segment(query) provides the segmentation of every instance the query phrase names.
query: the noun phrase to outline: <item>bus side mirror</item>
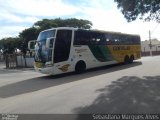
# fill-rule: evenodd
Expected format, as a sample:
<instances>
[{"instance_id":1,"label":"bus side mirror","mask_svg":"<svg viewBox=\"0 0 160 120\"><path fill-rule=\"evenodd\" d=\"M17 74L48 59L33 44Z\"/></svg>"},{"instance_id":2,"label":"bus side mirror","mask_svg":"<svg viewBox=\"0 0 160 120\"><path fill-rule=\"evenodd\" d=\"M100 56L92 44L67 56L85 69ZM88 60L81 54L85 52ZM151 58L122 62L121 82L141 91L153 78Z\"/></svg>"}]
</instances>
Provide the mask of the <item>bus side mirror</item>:
<instances>
[{"instance_id":1,"label":"bus side mirror","mask_svg":"<svg viewBox=\"0 0 160 120\"><path fill-rule=\"evenodd\" d=\"M46 43L46 48L49 49L53 49L53 45L54 39L53 37L51 38L47 38Z\"/></svg>"},{"instance_id":2,"label":"bus side mirror","mask_svg":"<svg viewBox=\"0 0 160 120\"><path fill-rule=\"evenodd\" d=\"M34 50L35 48L36 40L32 40L28 42L28 49L30 50Z\"/></svg>"}]
</instances>

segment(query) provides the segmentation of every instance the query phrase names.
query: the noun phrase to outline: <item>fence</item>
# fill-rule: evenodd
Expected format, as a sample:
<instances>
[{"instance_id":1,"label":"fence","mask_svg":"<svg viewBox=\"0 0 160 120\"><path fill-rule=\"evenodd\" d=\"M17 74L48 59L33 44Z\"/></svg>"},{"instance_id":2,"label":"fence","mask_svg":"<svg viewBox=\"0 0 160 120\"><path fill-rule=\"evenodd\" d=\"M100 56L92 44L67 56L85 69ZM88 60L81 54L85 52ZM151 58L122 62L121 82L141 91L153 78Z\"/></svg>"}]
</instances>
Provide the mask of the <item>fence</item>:
<instances>
[{"instance_id":1,"label":"fence","mask_svg":"<svg viewBox=\"0 0 160 120\"><path fill-rule=\"evenodd\" d=\"M6 54L5 57L6 68L16 68L16 63L17 65L16 60L16 54Z\"/></svg>"},{"instance_id":2,"label":"fence","mask_svg":"<svg viewBox=\"0 0 160 120\"><path fill-rule=\"evenodd\" d=\"M4 58L2 53L0 53L0 62L4 62Z\"/></svg>"},{"instance_id":3,"label":"fence","mask_svg":"<svg viewBox=\"0 0 160 120\"><path fill-rule=\"evenodd\" d=\"M150 56L150 51L145 51L147 52L141 52L141 55L144 56ZM152 51L152 56L160 55L160 51Z\"/></svg>"},{"instance_id":4,"label":"fence","mask_svg":"<svg viewBox=\"0 0 160 120\"><path fill-rule=\"evenodd\" d=\"M34 58L29 56L24 57L22 54L18 54L14 53L16 54L7 54L3 57L4 56L0 56L0 61L3 60L1 61L5 60L6 66L6 68L13 68L28 67L34 67ZM147 52L141 52L141 55L144 56L150 56L150 52L146 51ZM152 51L152 55L154 56L156 55L160 55L160 51Z\"/></svg>"},{"instance_id":5,"label":"fence","mask_svg":"<svg viewBox=\"0 0 160 120\"><path fill-rule=\"evenodd\" d=\"M34 64L34 58L32 57L25 57L24 59L24 56L17 56L17 67L33 67L34 66L33 62Z\"/></svg>"},{"instance_id":6,"label":"fence","mask_svg":"<svg viewBox=\"0 0 160 120\"><path fill-rule=\"evenodd\" d=\"M29 56L25 57L21 54L6 54L5 57L6 68L13 68L28 67L33 67L34 65L34 58L32 57L27 57Z\"/></svg>"}]
</instances>

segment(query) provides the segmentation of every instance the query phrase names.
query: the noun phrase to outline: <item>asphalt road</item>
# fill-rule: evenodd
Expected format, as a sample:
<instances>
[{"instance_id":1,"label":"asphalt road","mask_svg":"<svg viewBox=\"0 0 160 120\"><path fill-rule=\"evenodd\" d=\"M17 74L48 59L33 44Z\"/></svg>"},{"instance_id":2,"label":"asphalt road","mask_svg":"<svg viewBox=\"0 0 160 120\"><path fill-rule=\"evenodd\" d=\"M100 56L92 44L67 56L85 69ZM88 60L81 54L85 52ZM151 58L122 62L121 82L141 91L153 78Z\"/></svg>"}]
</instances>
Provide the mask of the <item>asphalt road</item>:
<instances>
[{"instance_id":1,"label":"asphalt road","mask_svg":"<svg viewBox=\"0 0 160 120\"><path fill-rule=\"evenodd\" d=\"M0 65L0 113L26 113L39 114L43 113L52 114L69 114L98 113L160 113L160 55L155 57L145 57L140 60L136 61L132 64L126 65L122 65L110 66L102 68L91 70L79 75L73 74L54 76L49 76L35 72L34 70L23 69L19 70L9 70L3 69L2 65Z\"/></svg>"}]
</instances>

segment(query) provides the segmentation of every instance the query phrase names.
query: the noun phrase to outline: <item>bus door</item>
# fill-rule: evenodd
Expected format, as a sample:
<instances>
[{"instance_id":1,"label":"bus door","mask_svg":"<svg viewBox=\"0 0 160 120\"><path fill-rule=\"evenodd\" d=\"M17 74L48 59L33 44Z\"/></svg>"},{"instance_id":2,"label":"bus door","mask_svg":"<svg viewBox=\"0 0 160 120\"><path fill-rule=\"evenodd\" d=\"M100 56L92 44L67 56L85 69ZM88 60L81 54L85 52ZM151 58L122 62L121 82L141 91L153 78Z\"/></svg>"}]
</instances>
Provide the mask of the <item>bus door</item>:
<instances>
[{"instance_id":1,"label":"bus door","mask_svg":"<svg viewBox=\"0 0 160 120\"><path fill-rule=\"evenodd\" d=\"M71 46L72 34L72 30L58 30L57 32L55 44L54 49L54 60L53 58L55 65L55 67L59 69L60 71L64 72L68 72L69 68L71 68L71 61L69 61L70 51Z\"/></svg>"}]
</instances>

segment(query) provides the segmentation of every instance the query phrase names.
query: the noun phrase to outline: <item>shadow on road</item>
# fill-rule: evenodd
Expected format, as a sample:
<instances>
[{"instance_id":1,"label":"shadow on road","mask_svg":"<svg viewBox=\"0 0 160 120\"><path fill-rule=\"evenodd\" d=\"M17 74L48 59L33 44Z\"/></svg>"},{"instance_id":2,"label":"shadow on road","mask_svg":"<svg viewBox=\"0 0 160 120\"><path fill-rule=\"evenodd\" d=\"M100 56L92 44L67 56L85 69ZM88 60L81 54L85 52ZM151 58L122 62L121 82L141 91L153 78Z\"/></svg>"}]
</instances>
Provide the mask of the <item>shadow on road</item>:
<instances>
[{"instance_id":1,"label":"shadow on road","mask_svg":"<svg viewBox=\"0 0 160 120\"><path fill-rule=\"evenodd\" d=\"M72 82L85 79L86 78L94 77L95 76L104 74L108 73L125 69L132 67L135 67L142 64L141 62L134 62L133 64L123 65L114 65L114 67L112 66L103 67L95 69L89 70L82 74L78 74L72 73L59 75L53 76L46 76L33 78L11 84L4 86L0 87L0 97L3 98L11 97L13 96L22 94L36 91L47 88L55 86ZM17 76L18 78L18 75Z\"/></svg>"},{"instance_id":2,"label":"shadow on road","mask_svg":"<svg viewBox=\"0 0 160 120\"><path fill-rule=\"evenodd\" d=\"M76 109L72 110L78 114L88 114L86 113L95 114L103 114L107 113L118 114L123 114L144 113L153 114L160 113L160 106L159 108L160 102L160 76L153 76L155 77L147 76L141 78L133 76L125 76L113 82L108 86L102 89L97 90L94 92L100 92L100 94L91 105L83 107L75 108ZM81 120L81 115L79 115L78 120Z\"/></svg>"}]
</instances>

